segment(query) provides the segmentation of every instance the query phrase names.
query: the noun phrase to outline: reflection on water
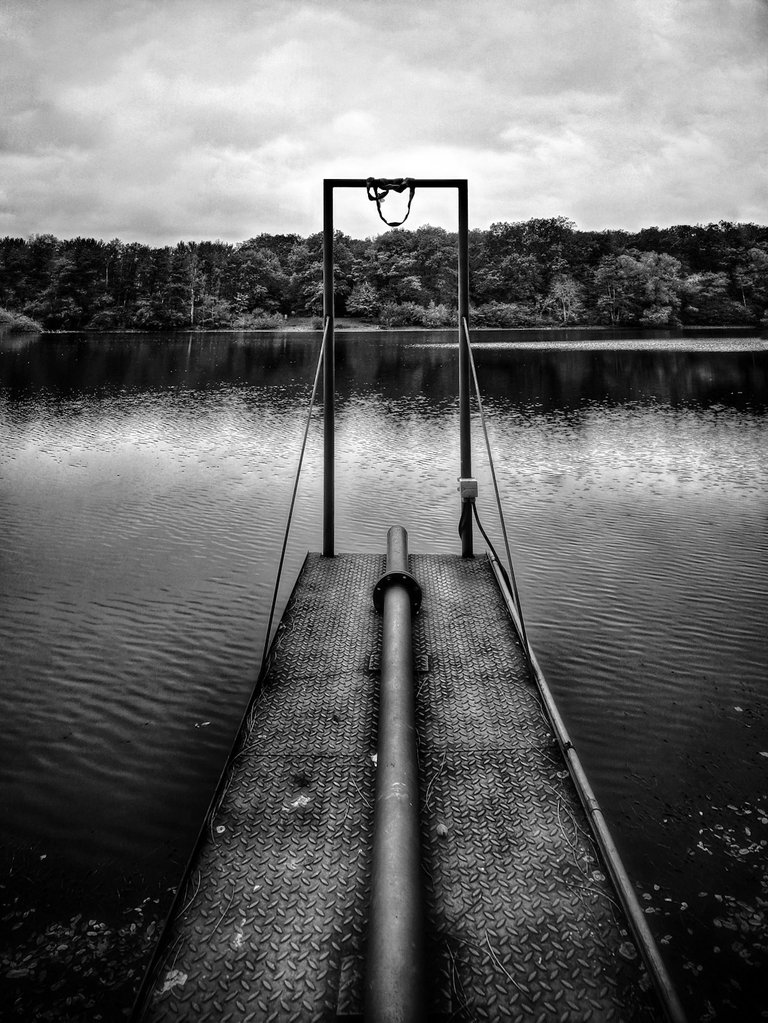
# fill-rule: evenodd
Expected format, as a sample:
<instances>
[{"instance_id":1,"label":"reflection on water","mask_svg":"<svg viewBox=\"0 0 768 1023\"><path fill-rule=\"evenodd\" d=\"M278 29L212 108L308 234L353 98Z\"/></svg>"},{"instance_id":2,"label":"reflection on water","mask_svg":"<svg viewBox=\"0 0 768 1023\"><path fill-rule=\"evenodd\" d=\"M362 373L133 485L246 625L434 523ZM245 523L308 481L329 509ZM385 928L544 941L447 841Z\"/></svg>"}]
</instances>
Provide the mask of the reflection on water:
<instances>
[{"instance_id":1,"label":"reflection on water","mask_svg":"<svg viewBox=\"0 0 768 1023\"><path fill-rule=\"evenodd\" d=\"M264 335L153 338L130 336L44 338L0 347L0 716L5 725L0 754L6 866L22 861L47 922L85 915L114 924L145 890L161 900L143 908L143 923L160 915L192 842L256 674L281 538L320 336ZM723 1017L755 1007L768 943L763 869L768 831L768 769L765 617L768 610L768 354L760 341L725 336L704 339L695 352L634 342L608 349L605 332L578 350L520 344L518 332L478 347L476 355L529 630L666 955L696 1018L711 1004ZM381 552L389 524L405 524L413 551L457 551L457 354L450 333L416 333L338 336L337 548ZM307 549L320 549L321 436L313 424L286 573L289 585ZM12 866L7 902L18 947L35 938L34 920L11 901L25 887ZM487 466L476 428L476 463L484 525L496 536ZM34 983L22 974L12 982L14 996Z\"/></svg>"}]
</instances>

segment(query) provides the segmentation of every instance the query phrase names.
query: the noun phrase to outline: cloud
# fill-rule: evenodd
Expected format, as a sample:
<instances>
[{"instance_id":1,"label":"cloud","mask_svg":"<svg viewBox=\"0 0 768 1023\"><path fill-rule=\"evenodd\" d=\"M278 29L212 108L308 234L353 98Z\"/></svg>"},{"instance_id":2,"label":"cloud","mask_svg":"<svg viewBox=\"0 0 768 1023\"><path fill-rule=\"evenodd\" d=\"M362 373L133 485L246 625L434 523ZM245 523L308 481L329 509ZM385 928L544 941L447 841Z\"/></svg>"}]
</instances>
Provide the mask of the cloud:
<instances>
[{"instance_id":1,"label":"cloud","mask_svg":"<svg viewBox=\"0 0 768 1023\"><path fill-rule=\"evenodd\" d=\"M262 231L310 232L321 227L320 189L325 176L401 175L470 178L472 224L563 214L589 229L738 218L764 220L766 10L761 0L540 0L511 4L494 1L422 0L420 4L342 0L323 2L221 0L216 4L185 0L57 0L56 4L9 0L0 16L0 180L0 233L116 236L153 242L209 237L237 240ZM339 225L352 234L374 234L380 226L364 196L338 196ZM414 205L413 222L456 219L451 197L421 194Z\"/></svg>"}]
</instances>

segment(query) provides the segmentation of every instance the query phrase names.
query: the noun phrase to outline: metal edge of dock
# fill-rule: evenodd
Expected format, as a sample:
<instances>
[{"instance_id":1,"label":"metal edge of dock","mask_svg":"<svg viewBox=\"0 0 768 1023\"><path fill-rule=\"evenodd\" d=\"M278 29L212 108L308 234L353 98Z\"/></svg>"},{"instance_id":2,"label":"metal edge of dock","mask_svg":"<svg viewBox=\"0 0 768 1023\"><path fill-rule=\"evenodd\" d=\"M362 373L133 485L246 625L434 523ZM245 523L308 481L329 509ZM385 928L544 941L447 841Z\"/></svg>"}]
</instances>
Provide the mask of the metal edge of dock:
<instances>
[{"instance_id":1,"label":"metal edge of dock","mask_svg":"<svg viewBox=\"0 0 768 1023\"><path fill-rule=\"evenodd\" d=\"M558 709L553 695L533 650L529 643L528 652L533 676L562 754L583 807L602 857L609 871L618 896L662 1006L670 1023L686 1023L687 1018L644 915L605 818ZM488 558L498 586L518 635L522 635L521 622L498 559L489 551Z\"/></svg>"},{"instance_id":2,"label":"metal edge of dock","mask_svg":"<svg viewBox=\"0 0 768 1023\"><path fill-rule=\"evenodd\" d=\"M163 940L180 909L186 885L204 836L221 798L226 789L234 755L247 729L252 710L258 698L275 650L281 640L279 627L275 632L254 685L248 696L246 705L226 757L224 765L219 774L200 826L197 831L182 872L173 898L158 930L158 937L149 961L145 969L128 1016L130 1023L140 1023L152 990L152 985L164 951ZM307 553L298 572L287 601L289 605L299 588L307 567L309 553Z\"/></svg>"}]
</instances>

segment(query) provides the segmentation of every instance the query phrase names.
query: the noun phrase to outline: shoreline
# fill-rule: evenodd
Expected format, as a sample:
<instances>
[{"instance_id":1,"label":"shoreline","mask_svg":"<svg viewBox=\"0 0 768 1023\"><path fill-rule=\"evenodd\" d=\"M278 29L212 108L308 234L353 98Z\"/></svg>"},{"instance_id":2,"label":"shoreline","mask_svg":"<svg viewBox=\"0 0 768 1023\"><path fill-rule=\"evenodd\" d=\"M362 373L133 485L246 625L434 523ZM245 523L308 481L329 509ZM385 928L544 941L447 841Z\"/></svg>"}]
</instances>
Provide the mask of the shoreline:
<instances>
[{"instance_id":1,"label":"shoreline","mask_svg":"<svg viewBox=\"0 0 768 1023\"><path fill-rule=\"evenodd\" d=\"M74 330L18 330L0 325L0 334L37 334L49 336L89 335L129 335L166 337L170 336L209 335L242 335L265 334L276 335L288 333L322 334L322 328L303 324L271 328L194 328L150 331L133 328L98 330L85 328ZM633 325L619 326L577 324L558 326L554 325L517 327L470 327L472 333L494 334L593 331L610 333L627 332L639 332L668 333L672 332L705 333L736 331L759 335L768 333L768 327L758 324L710 325L683 325L671 327L656 327ZM440 331L457 331L456 326L434 328L414 326L391 328L374 325L357 326L335 325L335 333L378 333L389 334L418 333L422 334Z\"/></svg>"}]
</instances>

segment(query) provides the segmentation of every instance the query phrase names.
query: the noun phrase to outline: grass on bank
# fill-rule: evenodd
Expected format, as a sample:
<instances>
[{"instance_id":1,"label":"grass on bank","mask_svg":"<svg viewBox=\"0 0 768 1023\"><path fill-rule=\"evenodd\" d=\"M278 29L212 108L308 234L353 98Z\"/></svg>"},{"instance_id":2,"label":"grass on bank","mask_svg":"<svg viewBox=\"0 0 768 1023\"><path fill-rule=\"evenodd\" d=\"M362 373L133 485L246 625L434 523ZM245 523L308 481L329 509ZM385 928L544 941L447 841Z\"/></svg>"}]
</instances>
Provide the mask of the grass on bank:
<instances>
[{"instance_id":1,"label":"grass on bank","mask_svg":"<svg viewBox=\"0 0 768 1023\"><path fill-rule=\"evenodd\" d=\"M33 319L22 314L13 312L0 307L0 330L6 330L10 332L42 332L43 328L41 324Z\"/></svg>"}]
</instances>

